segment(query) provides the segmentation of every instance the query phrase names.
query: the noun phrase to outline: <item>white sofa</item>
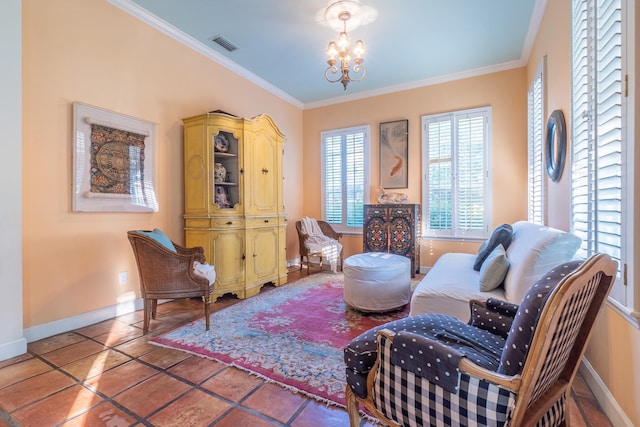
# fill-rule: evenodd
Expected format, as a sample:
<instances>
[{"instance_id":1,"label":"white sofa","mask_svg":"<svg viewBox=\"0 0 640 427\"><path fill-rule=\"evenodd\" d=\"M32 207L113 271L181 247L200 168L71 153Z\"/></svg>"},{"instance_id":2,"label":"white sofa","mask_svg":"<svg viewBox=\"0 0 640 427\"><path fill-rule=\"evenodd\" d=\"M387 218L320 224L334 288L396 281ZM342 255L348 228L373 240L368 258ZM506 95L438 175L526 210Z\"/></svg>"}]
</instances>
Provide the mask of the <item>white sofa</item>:
<instances>
[{"instance_id":1,"label":"white sofa","mask_svg":"<svg viewBox=\"0 0 640 427\"><path fill-rule=\"evenodd\" d=\"M529 288L544 274L555 266L573 259L581 243L577 236L557 229L523 221L512 224L513 234L512 241L505 252L510 263L503 285L489 292L480 292L479 279L480 273L472 268L477 254L448 253L440 257L414 290L410 304L410 315L429 313L441 313L454 316L465 322L469 320L469 300L474 299L485 300L490 297L499 298L519 305Z\"/></svg>"}]
</instances>

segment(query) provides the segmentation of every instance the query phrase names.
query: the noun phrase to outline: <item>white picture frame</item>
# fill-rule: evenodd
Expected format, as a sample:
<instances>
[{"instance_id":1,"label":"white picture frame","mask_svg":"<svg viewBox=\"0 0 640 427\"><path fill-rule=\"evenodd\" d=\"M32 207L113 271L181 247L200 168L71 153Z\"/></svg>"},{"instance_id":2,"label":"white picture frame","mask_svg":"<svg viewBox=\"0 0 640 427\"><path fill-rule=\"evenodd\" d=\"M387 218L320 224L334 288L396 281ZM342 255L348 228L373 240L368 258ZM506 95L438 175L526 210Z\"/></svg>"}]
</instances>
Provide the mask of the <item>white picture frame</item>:
<instances>
[{"instance_id":1,"label":"white picture frame","mask_svg":"<svg viewBox=\"0 0 640 427\"><path fill-rule=\"evenodd\" d=\"M154 123L78 102L73 102L73 182L72 211L77 212L157 212L159 208L155 190L155 154L156 124Z\"/></svg>"}]
</instances>

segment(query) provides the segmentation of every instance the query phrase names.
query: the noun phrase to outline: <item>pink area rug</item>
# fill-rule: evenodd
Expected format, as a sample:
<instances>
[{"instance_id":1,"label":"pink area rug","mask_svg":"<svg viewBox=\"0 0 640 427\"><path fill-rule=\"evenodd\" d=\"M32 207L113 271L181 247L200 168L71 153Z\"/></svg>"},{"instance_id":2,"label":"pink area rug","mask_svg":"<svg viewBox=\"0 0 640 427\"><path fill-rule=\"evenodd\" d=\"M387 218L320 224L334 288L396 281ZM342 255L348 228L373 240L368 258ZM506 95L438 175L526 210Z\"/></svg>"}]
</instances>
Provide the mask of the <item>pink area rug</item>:
<instances>
[{"instance_id":1,"label":"pink area rug","mask_svg":"<svg viewBox=\"0 0 640 427\"><path fill-rule=\"evenodd\" d=\"M150 340L153 344L180 350L219 361L239 368L296 391L325 402L345 406L345 371L342 349L355 337L374 326L408 316L408 305L404 310L381 314L365 314L349 308L343 300L343 274L318 273L313 275L265 292L235 304L211 315L211 331L205 331L201 319Z\"/></svg>"}]
</instances>

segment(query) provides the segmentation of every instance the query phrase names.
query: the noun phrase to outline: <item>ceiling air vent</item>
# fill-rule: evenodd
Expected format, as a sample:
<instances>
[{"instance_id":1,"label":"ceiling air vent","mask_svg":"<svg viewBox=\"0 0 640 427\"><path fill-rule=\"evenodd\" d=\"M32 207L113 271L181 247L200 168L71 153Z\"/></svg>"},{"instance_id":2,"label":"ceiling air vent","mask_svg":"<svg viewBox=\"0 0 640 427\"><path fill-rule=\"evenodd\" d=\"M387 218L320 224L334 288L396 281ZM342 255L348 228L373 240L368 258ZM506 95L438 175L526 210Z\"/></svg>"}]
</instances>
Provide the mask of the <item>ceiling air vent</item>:
<instances>
[{"instance_id":1,"label":"ceiling air vent","mask_svg":"<svg viewBox=\"0 0 640 427\"><path fill-rule=\"evenodd\" d=\"M219 45L229 52L232 52L239 48L238 47L230 41L220 35L216 35L209 39L213 42Z\"/></svg>"}]
</instances>

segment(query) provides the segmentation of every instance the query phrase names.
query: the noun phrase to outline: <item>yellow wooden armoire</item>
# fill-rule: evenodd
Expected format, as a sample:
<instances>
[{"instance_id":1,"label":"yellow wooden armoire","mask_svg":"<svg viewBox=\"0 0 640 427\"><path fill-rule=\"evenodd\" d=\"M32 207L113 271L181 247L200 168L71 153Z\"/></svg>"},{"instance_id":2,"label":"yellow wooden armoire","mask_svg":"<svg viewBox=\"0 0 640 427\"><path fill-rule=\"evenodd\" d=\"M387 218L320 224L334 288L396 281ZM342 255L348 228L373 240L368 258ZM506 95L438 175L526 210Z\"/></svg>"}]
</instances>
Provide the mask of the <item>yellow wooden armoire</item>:
<instances>
[{"instance_id":1,"label":"yellow wooden armoire","mask_svg":"<svg viewBox=\"0 0 640 427\"><path fill-rule=\"evenodd\" d=\"M215 266L217 276L212 295L215 298L227 293L235 294L239 298L246 298L257 294L265 283L272 283L277 286L287 282L286 256L286 221L283 202L283 159L284 137L269 115L261 115L251 119L240 118L223 113L208 113L203 115L184 119L185 238L187 246L200 246L204 248L207 261Z\"/></svg>"}]
</instances>

